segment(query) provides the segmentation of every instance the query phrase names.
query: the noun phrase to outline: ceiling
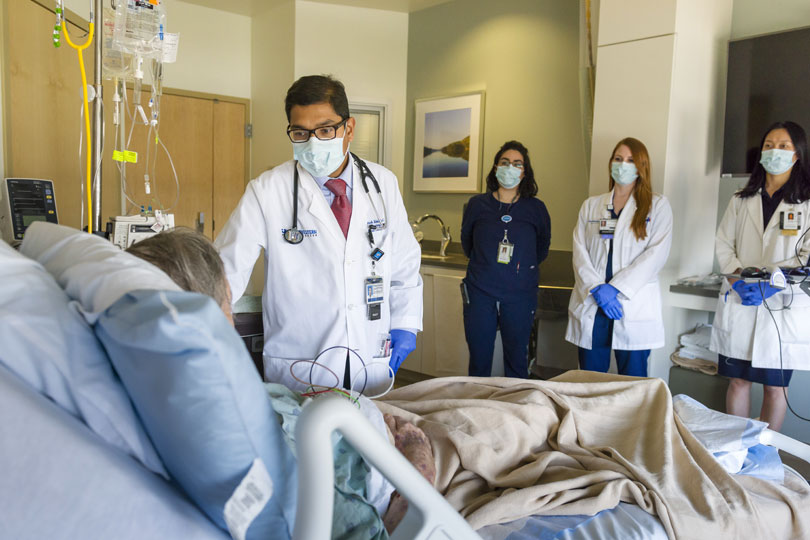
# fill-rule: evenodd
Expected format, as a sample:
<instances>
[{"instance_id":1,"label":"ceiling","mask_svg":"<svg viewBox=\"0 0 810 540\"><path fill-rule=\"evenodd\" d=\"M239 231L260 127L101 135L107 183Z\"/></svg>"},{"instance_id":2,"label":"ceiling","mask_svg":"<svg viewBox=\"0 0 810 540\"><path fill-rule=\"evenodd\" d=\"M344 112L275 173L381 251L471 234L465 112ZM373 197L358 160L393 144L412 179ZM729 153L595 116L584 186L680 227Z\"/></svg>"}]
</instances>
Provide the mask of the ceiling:
<instances>
[{"instance_id":1,"label":"ceiling","mask_svg":"<svg viewBox=\"0 0 810 540\"><path fill-rule=\"evenodd\" d=\"M309 0L319 3L324 3L347 6L378 9L382 10L407 13L417 11L450 1L451 0ZM279 5L289 0L229 0L225 3L221 0L184 0L185 2L214 9L250 16L262 10Z\"/></svg>"}]
</instances>

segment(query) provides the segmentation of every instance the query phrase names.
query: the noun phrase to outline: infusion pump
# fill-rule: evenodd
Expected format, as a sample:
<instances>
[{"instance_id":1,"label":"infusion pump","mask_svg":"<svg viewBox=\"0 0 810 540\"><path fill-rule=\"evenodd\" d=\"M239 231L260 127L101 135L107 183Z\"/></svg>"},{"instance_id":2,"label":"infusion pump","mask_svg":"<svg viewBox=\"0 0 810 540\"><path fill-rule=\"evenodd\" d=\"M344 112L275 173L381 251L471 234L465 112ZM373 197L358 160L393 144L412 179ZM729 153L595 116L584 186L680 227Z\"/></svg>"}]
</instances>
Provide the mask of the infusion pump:
<instances>
[{"instance_id":1,"label":"infusion pump","mask_svg":"<svg viewBox=\"0 0 810 540\"><path fill-rule=\"evenodd\" d=\"M0 193L0 235L8 242L21 241L28 226L35 221L45 221L58 224L57 212L53 184L51 180L21 178L5 178Z\"/></svg>"},{"instance_id":2,"label":"infusion pump","mask_svg":"<svg viewBox=\"0 0 810 540\"><path fill-rule=\"evenodd\" d=\"M135 243L158 233L162 231L174 228L174 214L164 214L160 211L156 210L153 215L116 216L111 218L110 240L122 249L126 249Z\"/></svg>"}]
</instances>

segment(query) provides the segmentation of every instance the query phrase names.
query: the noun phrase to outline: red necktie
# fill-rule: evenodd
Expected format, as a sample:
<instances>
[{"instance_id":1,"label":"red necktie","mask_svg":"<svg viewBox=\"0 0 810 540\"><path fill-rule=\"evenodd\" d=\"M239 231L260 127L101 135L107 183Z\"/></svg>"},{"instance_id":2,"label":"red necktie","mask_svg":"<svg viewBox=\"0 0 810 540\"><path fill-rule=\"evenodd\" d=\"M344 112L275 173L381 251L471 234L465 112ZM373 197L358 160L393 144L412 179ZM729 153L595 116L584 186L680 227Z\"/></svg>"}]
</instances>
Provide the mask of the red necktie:
<instances>
[{"instance_id":1,"label":"red necktie","mask_svg":"<svg viewBox=\"0 0 810 540\"><path fill-rule=\"evenodd\" d=\"M346 184L344 180L338 178L328 180L325 185L335 196L331 208L345 237L347 238L352 210L351 204L346 194Z\"/></svg>"}]
</instances>

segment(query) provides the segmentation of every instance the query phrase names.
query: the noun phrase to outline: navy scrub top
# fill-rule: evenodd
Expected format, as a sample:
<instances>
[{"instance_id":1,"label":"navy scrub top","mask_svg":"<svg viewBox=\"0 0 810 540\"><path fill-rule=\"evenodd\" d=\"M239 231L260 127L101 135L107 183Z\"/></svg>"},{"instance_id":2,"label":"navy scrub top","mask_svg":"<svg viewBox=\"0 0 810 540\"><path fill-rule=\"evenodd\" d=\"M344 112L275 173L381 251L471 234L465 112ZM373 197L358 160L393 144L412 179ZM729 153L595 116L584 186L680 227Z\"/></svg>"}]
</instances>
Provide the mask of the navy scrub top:
<instances>
[{"instance_id":1,"label":"navy scrub top","mask_svg":"<svg viewBox=\"0 0 810 540\"><path fill-rule=\"evenodd\" d=\"M548 256L551 234L550 218L544 202L536 198L521 198L513 204L501 203L490 192L471 197L462 219L461 242L465 253L470 259L467 270L466 282L497 298L504 298L534 292L539 282L539 265ZM508 235L508 241L514 245L512 257L508 264L497 263L498 246L503 239L505 229ZM505 223L502 218L508 214L512 219Z\"/></svg>"}]
</instances>

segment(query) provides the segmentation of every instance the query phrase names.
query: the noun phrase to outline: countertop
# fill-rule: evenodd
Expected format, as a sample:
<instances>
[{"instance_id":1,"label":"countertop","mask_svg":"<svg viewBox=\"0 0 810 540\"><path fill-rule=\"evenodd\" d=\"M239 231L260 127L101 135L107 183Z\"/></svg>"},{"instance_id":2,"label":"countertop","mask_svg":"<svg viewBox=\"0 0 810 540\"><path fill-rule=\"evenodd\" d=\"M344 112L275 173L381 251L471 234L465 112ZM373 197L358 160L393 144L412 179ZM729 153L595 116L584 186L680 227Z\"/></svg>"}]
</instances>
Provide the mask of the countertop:
<instances>
[{"instance_id":1,"label":"countertop","mask_svg":"<svg viewBox=\"0 0 810 540\"><path fill-rule=\"evenodd\" d=\"M681 285L676 283L669 286L669 291L675 293L696 295L699 296L715 299L719 296L720 290L720 285L695 286L693 285Z\"/></svg>"},{"instance_id":2,"label":"countertop","mask_svg":"<svg viewBox=\"0 0 810 540\"><path fill-rule=\"evenodd\" d=\"M571 251L555 250L550 250L547 258L540 266L540 278L538 287L544 289L572 289L574 284L574 277L572 265L572 255ZM451 243L446 251L447 257L439 258L439 241L423 240L422 245L422 264L425 265L463 270L467 268L468 259L464 254L459 243Z\"/></svg>"}]
</instances>

